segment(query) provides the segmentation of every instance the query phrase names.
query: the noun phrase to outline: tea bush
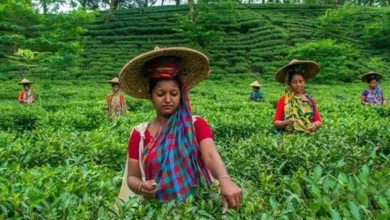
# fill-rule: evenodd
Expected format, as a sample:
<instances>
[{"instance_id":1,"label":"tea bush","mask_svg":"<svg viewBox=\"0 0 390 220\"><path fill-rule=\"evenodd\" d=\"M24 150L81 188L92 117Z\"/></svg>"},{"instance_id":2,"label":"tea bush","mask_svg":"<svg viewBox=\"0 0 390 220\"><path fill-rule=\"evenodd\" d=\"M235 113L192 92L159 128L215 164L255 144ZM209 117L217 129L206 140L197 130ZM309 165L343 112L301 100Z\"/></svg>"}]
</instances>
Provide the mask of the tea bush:
<instances>
[{"instance_id":1,"label":"tea bush","mask_svg":"<svg viewBox=\"0 0 390 220\"><path fill-rule=\"evenodd\" d=\"M276 132L272 124L275 102L284 94L284 88L271 81L260 80L266 100L262 103L251 103L247 101L250 90L249 84L254 78L244 78L240 75L233 75L226 78L222 77L219 81L206 81L190 92L194 114L203 116L212 127L217 147L233 179L244 191L243 204L236 210L229 210L228 214L221 215L222 205L215 185L212 190L201 188L198 195L181 204L133 200L119 205L117 211L113 206L121 184L126 156L127 141L132 127L141 122L151 120L155 113L150 102L126 97L129 108L128 114L110 122L102 109L106 95L111 89L109 85L91 81L57 81L48 87L51 81L41 80L32 87L40 98L37 102L29 106L21 105L14 99L18 89L13 82L6 81L0 92L10 99L0 99L0 218L16 218L54 219L58 218L81 219L113 218L122 219L164 219L168 218L181 219L328 219L385 219L389 218L390 186L390 158L390 112L389 108L363 107L359 105L359 97L366 84L324 85L307 83L307 92L316 99L323 122L323 127L313 135L281 135ZM390 93L389 87L383 86L386 95Z\"/></svg>"}]
</instances>

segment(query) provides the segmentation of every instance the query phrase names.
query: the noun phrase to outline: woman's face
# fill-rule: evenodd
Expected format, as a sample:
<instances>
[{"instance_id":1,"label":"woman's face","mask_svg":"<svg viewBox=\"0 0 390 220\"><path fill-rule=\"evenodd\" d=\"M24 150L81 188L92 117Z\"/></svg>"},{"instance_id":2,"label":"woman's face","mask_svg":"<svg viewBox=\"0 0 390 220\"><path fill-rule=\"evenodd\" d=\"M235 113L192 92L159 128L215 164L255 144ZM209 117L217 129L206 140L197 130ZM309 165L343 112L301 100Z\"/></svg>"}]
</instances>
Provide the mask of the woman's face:
<instances>
[{"instance_id":1,"label":"woman's face","mask_svg":"<svg viewBox=\"0 0 390 220\"><path fill-rule=\"evenodd\" d=\"M260 89L260 87L253 87L253 90L254 92L258 92Z\"/></svg>"},{"instance_id":2,"label":"woman's face","mask_svg":"<svg viewBox=\"0 0 390 220\"><path fill-rule=\"evenodd\" d=\"M173 80L172 80L166 79L168 80L160 80L156 85L152 91L152 102L158 114L162 116L167 117L171 116L176 110L178 107L180 103L180 89L177 83Z\"/></svg>"},{"instance_id":3,"label":"woman's face","mask_svg":"<svg viewBox=\"0 0 390 220\"><path fill-rule=\"evenodd\" d=\"M374 80L371 80L368 84L371 89L375 89L376 88L378 84L377 80L373 79Z\"/></svg>"},{"instance_id":4,"label":"woman's face","mask_svg":"<svg viewBox=\"0 0 390 220\"><path fill-rule=\"evenodd\" d=\"M25 84L24 86L24 90L27 91L30 89L30 85L29 84Z\"/></svg>"},{"instance_id":5,"label":"woman's face","mask_svg":"<svg viewBox=\"0 0 390 220\"><path fill-rule=\"evenodd\" d=\"M119 92L120 86L117 84L116 84L112 86L113 91L115 92Z\"/></svg>"},{"instance_id":6,"label":"woman's face","mask_svg":"<svg viewBox=\"0 0 390 220\"><path fill-rule=\"evenodd\" d=\"M305 80L303 76L300 74L294 74L292 77L290 84L290 86L295 93L300 94L304 93Z\"/></svg>"}]
</instances>

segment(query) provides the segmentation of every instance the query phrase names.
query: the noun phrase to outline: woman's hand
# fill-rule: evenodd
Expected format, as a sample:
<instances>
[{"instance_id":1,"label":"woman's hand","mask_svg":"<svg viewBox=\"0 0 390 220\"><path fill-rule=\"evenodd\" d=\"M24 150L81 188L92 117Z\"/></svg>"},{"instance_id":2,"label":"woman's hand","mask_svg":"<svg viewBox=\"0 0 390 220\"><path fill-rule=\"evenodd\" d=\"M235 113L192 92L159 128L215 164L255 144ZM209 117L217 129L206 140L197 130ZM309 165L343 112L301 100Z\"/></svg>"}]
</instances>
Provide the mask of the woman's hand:
<instances>
[{"instance_id":1,"label":"woman's hand","mask_svg":"<svg viewBox=\"0 0 390 220\"><path fill-rule=\"evenodd\" d=\"M311 132L315 132L317 129L317 125L314 123L312 123L310 127L307 129Z\"/></svg>"},{"instance_id":2,"label":"woman's hand","mask_svg":"<svg viewBox=\"0 0 390 220\"><path fill-rule=\"evenodd\" d=\"M138 188L139 194L142 195L147 198L155 198L155 196L157 189L157 184L153 179L145 182L141 182Z\"/></svg>"},{"instance_id":3,"label":"woman's hand","mask_svg":"<svg viewBox=\"0 0 390 220\"><path fill-rule=\"evenodd\" d=\"M316 121L315 123L314 121L308 129L310 132L314 132L320 128L321 126L321 122Z\"/></svg>"},{"instance_id":4,"label":"woman's hand","mask_svg":"<svg viewBox=\"0 0 390 220\"><path fill-rule=\"evenodd\" d=\"M230 207L235 208L239 206L242 200L242 190L235 184L231 181L230 177L228 178L223 178L219 180L221 193L222 198L223 206L222 214L225 214L227 212L227 208Z\"/></svg>"},{"instance_id":5,"label":"woman's hand","mask_svg":"<svg viewBox=\"0 0 390 220\"><path fill-rule=\"evenodd\" d=\"M295 118L291 118L289 119L284 121L287 127L287 125L293 125L296 121L296 119Z\"/></svg>"}]
</instances>

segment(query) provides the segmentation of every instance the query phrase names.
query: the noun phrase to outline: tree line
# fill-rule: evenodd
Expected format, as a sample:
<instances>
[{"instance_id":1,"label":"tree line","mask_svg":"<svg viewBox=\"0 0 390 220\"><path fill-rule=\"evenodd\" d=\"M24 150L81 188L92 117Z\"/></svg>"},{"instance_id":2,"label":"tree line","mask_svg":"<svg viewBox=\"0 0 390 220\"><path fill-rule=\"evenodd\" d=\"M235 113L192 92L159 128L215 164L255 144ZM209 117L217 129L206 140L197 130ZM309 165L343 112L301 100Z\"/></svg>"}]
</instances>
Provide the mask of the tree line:
<instances>
[{"instance_id":1,"label":"tree line","mask_svg":"<svg viewBox=\"0 0 390 220\"><path fill-rule=\"evenodd\" d=\"M268 3L285 4L332 4L345 5L343 4L363 6L374 6L383 7L390 6L390 0L33 0L34 7L39 10L44 14L51 13L56 13L61 7L74 8L81 8L85 10L101 10L106 9L113 10L122 8L124 9L142 7L163 6L168 4L171 5L197 4L221 3L230 1L239 4L270 4Z\"/></svg>"}]
</instances>

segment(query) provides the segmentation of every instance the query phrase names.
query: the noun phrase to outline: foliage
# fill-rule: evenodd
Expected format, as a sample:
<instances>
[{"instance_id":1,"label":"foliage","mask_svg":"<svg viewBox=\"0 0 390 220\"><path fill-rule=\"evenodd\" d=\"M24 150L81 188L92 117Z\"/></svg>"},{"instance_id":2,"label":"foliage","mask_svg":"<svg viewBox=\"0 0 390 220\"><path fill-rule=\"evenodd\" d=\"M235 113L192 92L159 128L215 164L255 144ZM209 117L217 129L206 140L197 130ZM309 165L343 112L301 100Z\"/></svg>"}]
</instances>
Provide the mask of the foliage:
<instances>
[{"instance_id":1,"label":"foliage","mask_svg":"<svg viewBox=\"0 0 390 220\"><path fill-rule=\"evenodd\" d=\"M378 57L374 57L370 58L367 64L367 66L368 70L375 71L377 71L381 73L386 75L386 72L388 68L388 65L382 58Z\"/></svg>"},{"instance_id":2,"label":"foliage","mask_svg":"<svg viewBox=\"0 0 390 220\"><path fill-rule=\"evenodd\" d=\"M346 44L336 44L335 41L329 39L318 42L312 42L300 44L294 48L289 51L289 58L292 59L315 60L320 64L321 68L321 72L319 76L318 75L318 80L327 81L336 81L351 82L357 79L362 70L357 69L353 64L356 59L360 56L359 50L355 49L352 45Z\"/></svg>"},{"instance_id":3,"label":"foliage","mask_svg":"<svg viewBox=\"0 0 390 220\"><path fill-rule=\"evenodd\" d=\"M364 32L363 38L373 45L376 48L390 48L390 11L388 11L386 17L381 20L374 23L371 23L365 27Z\"/></svg>"},{"instance_id":4,"label":"foliage","mask_svg":"<svg viewBox=\"0 0 390 220\"><path fill-rule=\"evenodd\" d=\"M12 69L19 71L30 71L28 67L32 67L36 70L48 72L48 68L52 71L69 69L76 65L78 57L82 50L79 40L81 35L85 34L87 30L83 26L94 21L97 12L86 12L82 10L75 10L70 13L44 16L36 13L33 9L30 1L21 1L17 3L14 1L6 1L0 11L2 15L0 19L0 24L3 28L0 40L2 44L0 56L8 57L10 62L2 65L7 65ZM20 18L20 13L25 15Z\"/></svg>"},{"instance_id":5,"label":"foliage","mask_svg":"<svg viewBox=\"0 0 390 220\"><path fill-rule=\"evenodd\" d=\"M40 58L41 54L39 52L35 52L30 50L24 50L19 48L17 52L12 56L8 57L10 58L10 62L14 64L18 67L21 68L26 69L33 66L36 62L37 63Z\"/></svg>"},{"instance_id":6,"label":"foliage","mask_svg":"<svg viewBox=\"0 0 390 220\"><path fill-rule=\"evenodd\" d=\"M361 38L360 43L369 43L375 48L389 47L390 19L390 13L388 9L384 8L374 10L371 8L359 7L353 6L355 7L348 7L336 9L328 9L325 14L319 17L322 27L325 31L325 35L330 36L338 35L341 37L345 37L354 38L358 40ZM346 27L345 31L342 30L342 27ZM378 14L379 11L384 12Z\"/></svg>"},{"instance_id":7,"label":"foliage","mask_svg":"<svg viewBox=\"0 0 390 220\"><path fill-rule=\"evenodd\" d=\"M361 55L351 64L345 64L358 75L366 70L369 58L374 57L381 58L386 66L390 60L390 52L384 48L377 48L364 37L364 28L371 23L379 22L387 14L385 9L363 8L351 8L356 12L338 15L341 19L330 21L328 29L319 28L321 21L317 19L331 6L279 4L247 4L241 5L231 1L223 3L195 4L195 13L200 12L195 21L201 24L191 22L187 5L125 9L116 10L109 23L105 23L107 13L86 12L82 10L70 13L73 15L64 14L45 16L43 25L30 25L28 31L22 26L6 23L0 24L6 30L13 29L0 37L5 44L0 44L0 56L10 56L20 48L46 54L49 59L30 70L32 75L54 78L81 79L112 78L130 58L155 47L184 46L199 49L209 56L213 72L212 77L216 79L238 74L262 76L267 79L273 79L274 72L289 61L288 51L301 43L331 39L338 43L346 43L359 50ZM9 79L20 74L21 69L8 62L0 62L0 71L4 72L1 79ZM90 24L82 13L96 15L96 20Z\"/></svg>"},{"instance_id":8,"label":"foliage","mask_svg":"<svg viewBox=\"0 0 390 220\"><path fill-rule=\"evenodd\" d=\"M70 0L74 3L71 4L75 5L77 1L80 4L82 9L87 10L87 9L91 10L95 10L99 9L99 5L101 2L101 0Z\"/></svg>"},{"instance_id":9,"label":"foliage","mask_svg":"<svg viewBox=\"0 0 390 220\"><path fill-rule=\"evenodd\" d=\"M119 212L114 210L113 205L121 184L125 161L128 136L133 126L144 121L151 120L155 114L152 106L149 102L126 97L130 112L114 121L108 121L102 108L106 94L111 90L110 86L97 81L55 81L38 78L31 78L35 83L31 88L40 97L35 104L20 106L15 97L19 88L14 81L4 81L0 91L0 218L87 219L109 218L128 219L160 218L231 219L317 219L338 218L384 219L389 218L390 189L389 180L390 113L389 108L361 107L358 98L365 84L334 85L330 86L307 83L307 92L316 99L324 125L315 135L297 135L283 136L276 133L272 125L274 110L273 104L284 92L283 86L262 81L265 103L247 103L247 96L250 90L248 84L254 79L234 76L218 81L206 81L191 91L191 100L194 113L205 118L213 129L217 147L232 177L244 190L243 204L236 210L230 210L226 216L221 215L222 205L216 189L201 189L198 197L192 198L181 204L131 200L125 204L119 204ZM384 87L385 95L390 93L389 87Z\"/></svg>"},{"instance_id":10,"label":"foliage","mask_svg":"<svg viewBox=\"0 0 390 220\"><path fill-rule=\"evenodd\" d=\"M224 23L229 20L234 22L235 17L235 13L234 9L235 5L235 1L213 1L205 3L200 2L195 6L189 6L196 8L187 15L177 14L178 23L178 27L175 27L174 30L185 34L186 38L187 37L204 48L212 42L217 42L222 40L223 36L218 28L218 23ZM215 7L222 7L226 13L222 14L215 11Z\"/></svg>"},{"instance_id":11,"label":"foliage","mask_svg":"<svg viewBox=\"0 0 390 220\"><path fill-rule=\"evenodd\" d=\"M345 5L349 6L353 5L354 6L366 6L370 7L374 6L375 7L388 7L390 4L389 0L347 0L346 2L345 0Z\"/></svg>"},{"instance_id":12,"label":"foliage","mask_svg":"<svg viewBox=\"0 0 390 220\"><path fill-rule=\"evenodd\" d=\"M56 13L59 9L62 6L67 4L67 0L36 0L36 2L34 5L35 8L39 10L44 14L52 13Z\"/></svg>"}]
</instances>

